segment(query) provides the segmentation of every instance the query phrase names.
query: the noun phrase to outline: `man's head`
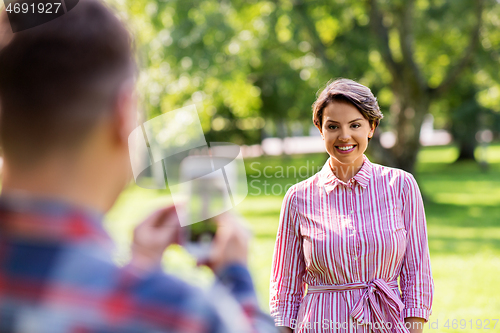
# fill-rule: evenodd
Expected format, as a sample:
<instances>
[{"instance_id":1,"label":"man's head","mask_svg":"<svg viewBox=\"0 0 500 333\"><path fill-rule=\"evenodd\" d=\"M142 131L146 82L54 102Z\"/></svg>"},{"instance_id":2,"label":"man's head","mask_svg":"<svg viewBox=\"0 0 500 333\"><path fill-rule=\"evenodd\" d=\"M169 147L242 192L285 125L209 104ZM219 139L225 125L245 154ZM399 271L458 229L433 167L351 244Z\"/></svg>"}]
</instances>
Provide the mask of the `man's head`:
<instances>
[{"instance_id":1,"label":"man's head","mask_svg":"<svg viewBox=\"0 0 500 333\"><path fill-rule=\"evenodd\" d=\"M55 149L76 149L100 119L109 115L115 98L122 83L133 76L133 60L130 35L113 13L97 1L82 1L72 11L48 23L14 34L10 30L9 23L4 12L2 19L3 36L0 41L0 101L1 109L0 138L5 158L16 164L31 164L43 159L44 155Z\"/></svg>"},{"instance_id":2,"label":"man's head","mask_svg":"<svg viewBox=\"0 0 500 333\"><path fill-rule=\"evenodd\" d=\"M6 166L11 170L33 170L53 156L77 156L92 141L96 148L114 145L108 141L116 137L121 154L126 152L126 139L130 130L131 108L131 98L126 97L132 94L135 72L135 66L131 35L111 10L97 0L84 0L66 14L42 25L16 33L12 33L6 13L2 13L0 20L0 140ZM95 160L96 164L106 163L106 160ZM99 128L101 132L98 138L94 136Z\"/></svg>"}]
</instances>

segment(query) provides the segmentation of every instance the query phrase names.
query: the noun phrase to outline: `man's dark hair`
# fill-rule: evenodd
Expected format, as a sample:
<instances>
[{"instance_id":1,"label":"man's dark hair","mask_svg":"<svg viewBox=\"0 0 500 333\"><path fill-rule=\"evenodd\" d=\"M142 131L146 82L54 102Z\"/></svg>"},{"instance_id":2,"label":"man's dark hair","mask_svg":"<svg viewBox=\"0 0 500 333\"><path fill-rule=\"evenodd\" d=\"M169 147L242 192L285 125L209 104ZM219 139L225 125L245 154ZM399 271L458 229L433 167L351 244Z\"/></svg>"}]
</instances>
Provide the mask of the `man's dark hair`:
<instances>
[{"instance_id":1,"label":"man's dark hair","mask_svg":"<svg viewBox=\"0 0 500 333\"><path fill-rule=\"evenodd\" d=\"M76 149L83 141L96 124L108 114L122 84L134 76L135 68L131 36L123 24L110 9L99 0L83 0L74 8L64 15L49 22L21 32L12 33L5 10L0 16L0 136L4 157L17 166L31 165L39 161L50 152L61 149Z\"/></svg>"}]
</instances>

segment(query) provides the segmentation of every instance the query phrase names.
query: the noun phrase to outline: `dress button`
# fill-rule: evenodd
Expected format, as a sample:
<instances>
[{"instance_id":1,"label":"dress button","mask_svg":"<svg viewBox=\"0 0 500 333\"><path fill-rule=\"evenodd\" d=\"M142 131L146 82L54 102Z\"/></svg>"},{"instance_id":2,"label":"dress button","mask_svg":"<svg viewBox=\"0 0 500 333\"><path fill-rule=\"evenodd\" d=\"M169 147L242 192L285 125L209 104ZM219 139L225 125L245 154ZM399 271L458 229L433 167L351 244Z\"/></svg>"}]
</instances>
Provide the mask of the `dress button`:
<instances>
[{"instance_id":1,"label":"dress button","mask_svg":"<svg viewBox=\"0 0 500 333\"><path fill-rule=\"evenodd\" d=\"M355 255L354 260L357 260L359 258L356 256Z\"/></svg>"},{"instance_id":2,"label":"dress button","mask_svg":"<svg viewBox=\"0 0 500 333\"><path fill-rule=\"evenodd\" d=\"M354 214L354 210L352 210L351 209L350 214Z\"/></svg>"}]
</instances>

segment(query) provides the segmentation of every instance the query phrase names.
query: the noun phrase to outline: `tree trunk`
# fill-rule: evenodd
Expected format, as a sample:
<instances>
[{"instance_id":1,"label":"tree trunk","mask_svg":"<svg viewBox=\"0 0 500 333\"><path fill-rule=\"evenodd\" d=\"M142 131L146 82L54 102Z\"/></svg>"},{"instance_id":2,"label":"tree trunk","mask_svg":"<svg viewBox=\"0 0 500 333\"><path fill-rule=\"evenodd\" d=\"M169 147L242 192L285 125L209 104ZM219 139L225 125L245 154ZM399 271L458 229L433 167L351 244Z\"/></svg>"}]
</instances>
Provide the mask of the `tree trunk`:
<instances>
[{"instance_id":1,"label":"tree trunk","mask_svg":"<svg viewBox=\"0 0 500 333\"><path fill-rule=\"evenodd\" d=\"M393 156L391 159L396 167L407 171L413 173L420 145L420 130L425 116L428 112L431 96L428 90L422 86L420 82L413 77L411 71L405 68L401 74L401 79L396 78L393 86L393 90L395 99L391 108L391 113L393 117L394 125L396 132L396 144L391 150Z\"/></svg>"},{"instance_id":2,"label":"tree trunk","mask_svg":"<svg viewBox=\"0 0 500 333\"><path fill-rule=\"evenodd\" d=\"M457 161L467 160L471 160L475 161L475 157L474 153L476 146L477 145L473 142L467 141L463 141L459 143L459 155L457 159Z\"/></svg>"},{"instance_id":3,"label":"tree trunk","mask_svg":"<svg viewBox=\"0 0 500 333\"><path fill-rule=\"evenodd\" d=\"M458 143L459 149L459 155L456 161L467 160L471 160L475 161L474 151L478 144L476 137L476 133L480 128L479 117L477 116L481 113L481 108L478 104L475 97L476 93L475 89L471 89L470 91L462 92L463 96L469 97L461 106L454 110L451 117L452 121L451 131L455 141Z\"/></svg>"},{"instance_id":4,"label":"tree trunk","mask_svg":"<svg viewBox=\"0 0 500 333\"><path fill-rule=\"evenodd\" d=\"M396 130L397 128L397 141L392 150L395 167L400 168L409 172L413 173L417 157L420 147L420 130L424 117L427 113L428 109L428 102L421 101L412 103L407 101L403 101L399 103L400 109L398 114L396 115L397 121Z\"/></svg>"}]
</instances>

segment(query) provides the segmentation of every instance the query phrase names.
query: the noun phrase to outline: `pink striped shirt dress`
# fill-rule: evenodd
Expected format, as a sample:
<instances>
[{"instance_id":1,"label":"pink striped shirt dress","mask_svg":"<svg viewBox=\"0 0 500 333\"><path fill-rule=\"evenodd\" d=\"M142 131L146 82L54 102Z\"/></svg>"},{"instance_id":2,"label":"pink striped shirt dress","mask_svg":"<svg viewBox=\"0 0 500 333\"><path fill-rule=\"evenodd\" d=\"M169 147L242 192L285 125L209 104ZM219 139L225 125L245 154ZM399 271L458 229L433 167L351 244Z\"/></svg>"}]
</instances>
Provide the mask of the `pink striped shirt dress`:
<instances>
[{"instance_id":1,"label":"pink striped shirt dress","mask_svg":"<svg viewBox=\"0 0 500 333\"><path fill-rule=\"evenodd\" d=\"M383 332L410 332L404 325L405 317L419 317L428 320L431 313L433 286L428 246L425 214L421 195L414 177L405 171L371 163L365 155L364 162L357 174L346 183L337 178L333 173L327 161L321 171L310 178L292 186L287 192L283 201L273 260L270 289L270 309L276 325L291 327L297 332Z\"/></svg>"}]
</instances>

